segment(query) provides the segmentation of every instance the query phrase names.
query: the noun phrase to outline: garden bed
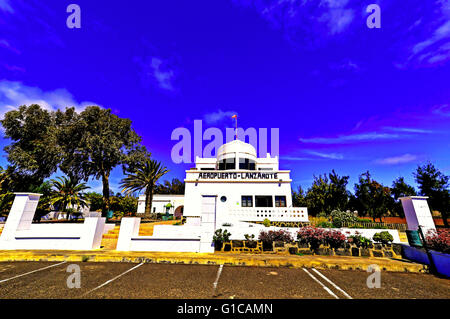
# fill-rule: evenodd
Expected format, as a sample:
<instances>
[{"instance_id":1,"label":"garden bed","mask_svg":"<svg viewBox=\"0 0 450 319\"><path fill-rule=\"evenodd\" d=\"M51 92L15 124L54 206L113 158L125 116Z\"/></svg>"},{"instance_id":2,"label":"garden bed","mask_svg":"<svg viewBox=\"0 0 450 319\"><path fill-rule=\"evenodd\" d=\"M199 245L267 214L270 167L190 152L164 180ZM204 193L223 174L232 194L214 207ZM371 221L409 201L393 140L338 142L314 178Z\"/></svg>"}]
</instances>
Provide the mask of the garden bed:
<instances>
[{"instance_id":1,"label":"garden bed","mask_svg":"<svg viewBox=\"0 0 450 319\"><path fill-rule=\"evenodd\" d=\"M316 249L312 249L308 244L304 244L297 242L286 243L284 242L276 241L270 244L259 241L231 240L232 241L225 242L219 247L216 246L216 251L234 253L272 254L297 255L311 255L334 256L372 257L401 258L402 254L402 249L400 244L389 244L385 245L379 244L370 244L367 248L359 247L354 244L347 243L341 248L334 249L327 245L321 245Z\"/></svg>"}]
</instances>

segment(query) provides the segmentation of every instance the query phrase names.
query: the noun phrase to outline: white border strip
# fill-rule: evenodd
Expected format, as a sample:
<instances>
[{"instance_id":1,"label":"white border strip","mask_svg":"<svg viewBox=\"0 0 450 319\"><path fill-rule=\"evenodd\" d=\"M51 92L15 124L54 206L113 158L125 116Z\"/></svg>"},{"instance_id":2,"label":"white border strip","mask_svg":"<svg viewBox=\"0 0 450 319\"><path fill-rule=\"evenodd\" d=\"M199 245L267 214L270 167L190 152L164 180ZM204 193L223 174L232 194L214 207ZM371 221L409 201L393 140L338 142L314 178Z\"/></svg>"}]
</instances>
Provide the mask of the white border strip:
<instances>
[{"instance_id":1,"label":"white border strip","mask_svg":"<svg viewBox=\"0 0 450 319\"><path fill-rule=\"evenodd\" d=\"M337 299L339 299L340 298L336 295L327 287L314 276L307 270L304 268L302 269L313 279L322 286L324 290L325 290L331 295Z\"/></svg>"},{"instance_id":2,"label":"white border strip","mask_svg":"<svg viewBox=\"0 0 450 319\"><path fill-rule=\"evenodd\" d=\"M132 270L136 269L144 264L145 263L141 263L137 265L113 278L100 285L93 289L89 291L82 295L83 296L84 296L98 289L99 289L115 280L129 272L134 271Z\"/></svg>"},{"instance_id":3,"label":"white border strip","mask_svg":"<svg viewBox=\"0 0 450 319\"><path fill-rule=\"evenodd\" d=\"M222 263L219 267L216 279L214 283L213 282L214 291L217 287L217 285L221 274L223 269L223 265Z\"/></svg>"},{"instance_id":4,"label":"white border strip","mask_svg":"<svg viewBox=\"0 0 450 319\"><path fill-rule=\"evenodd\" d=\"M329 283L336 289L338 290L343 294L349 299L354 299L342 289L325 276L319 272L319 271L314 268L311 269L320 276Z\"/></svg>"},{"instance_id":5,"label":"white border strip","mask_svg":"<svg viewBox=\"0 0 450 319\"><path fill-rule=\"evenodd\" d=\"M2 280L0 280L0 284L1 283L14 279L30 274L40 271L50 268L55 267L62 264L66 263L68 261L64 261L64 262L59 263L35 270L19 275L6 279Z\"/></svg>"}]
</instances>

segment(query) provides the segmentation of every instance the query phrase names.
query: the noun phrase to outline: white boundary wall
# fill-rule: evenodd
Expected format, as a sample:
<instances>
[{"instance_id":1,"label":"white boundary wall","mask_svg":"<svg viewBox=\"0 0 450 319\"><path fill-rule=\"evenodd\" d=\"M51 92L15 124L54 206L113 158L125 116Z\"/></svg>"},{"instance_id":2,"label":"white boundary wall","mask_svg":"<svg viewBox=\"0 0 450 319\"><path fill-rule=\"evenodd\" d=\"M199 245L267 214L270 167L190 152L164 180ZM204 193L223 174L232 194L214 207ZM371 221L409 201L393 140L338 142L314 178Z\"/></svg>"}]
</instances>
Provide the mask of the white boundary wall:
<instances>
[{"instance_id":1,"label":"white boundary wall","mask_svg":"<svg viewBox=\"0 0 450 319\"><path fill-rule=\"evenodd\" d=\"M105 218L88 217L83 224L63 224L59 225L51 224L31 224L40 198L40 194L26 193L17 193L0 238L0 250L36 249L49 250L84 250L99 249L105 227Z\"/></svg>"}]
</instances>

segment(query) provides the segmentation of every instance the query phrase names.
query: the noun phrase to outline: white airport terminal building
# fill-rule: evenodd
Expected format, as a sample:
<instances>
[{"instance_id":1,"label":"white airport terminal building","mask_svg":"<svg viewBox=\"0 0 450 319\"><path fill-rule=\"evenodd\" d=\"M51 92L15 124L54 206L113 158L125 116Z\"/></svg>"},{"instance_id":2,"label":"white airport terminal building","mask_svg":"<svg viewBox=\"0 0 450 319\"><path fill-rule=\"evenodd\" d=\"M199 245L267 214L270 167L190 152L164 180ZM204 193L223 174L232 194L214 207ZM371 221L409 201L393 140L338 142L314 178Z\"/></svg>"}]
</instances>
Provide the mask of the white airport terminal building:
<instances>
[{"instance_id":1,"label":"white airport terminal building","mask_svg":"<svg viewBox=\"0 0 450 319\"><path fill-rule=\"evenodd\" d=\"M235 140L221 146L218 150L216 158L196 158L195 167L186 171L185 186L185 195L154 195L152 206L152 213L166 213L175 214L181 211L189 224L199 224L201 219L202 207L205 197L210 197L209 201L214 205L216 226L220 227L224 223L229 224L243 222L261 222L265 219L275 222L308 222L307 208L292 207L291 180L289 170L280 170L278 157L271 157L269 153L265 158L258 158L255 148L251 145L239 140ZM145 210L145 196L140 196L138 207L138 216L143 214Z\"/></svg>"}]
</instances>

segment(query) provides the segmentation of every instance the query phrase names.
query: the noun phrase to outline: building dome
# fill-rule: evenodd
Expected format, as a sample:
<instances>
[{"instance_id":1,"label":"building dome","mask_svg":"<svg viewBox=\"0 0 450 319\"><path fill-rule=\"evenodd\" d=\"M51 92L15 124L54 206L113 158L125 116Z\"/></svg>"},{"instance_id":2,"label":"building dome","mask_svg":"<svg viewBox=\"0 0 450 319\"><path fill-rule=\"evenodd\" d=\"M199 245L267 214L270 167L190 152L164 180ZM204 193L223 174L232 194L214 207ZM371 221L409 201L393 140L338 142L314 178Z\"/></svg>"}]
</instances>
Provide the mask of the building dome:
<instances>
[{"instance_id":1,"label":"building dome","mask_svg":"<svg viewBox=\"0 0 450 319\"><path fill-rule=\"evenodd\" d=\"M257 157L257 153L255 148L252 145L239 140L233 140L233 141L226 143L219 147L217 154L217 159L219 160L223 158L233 157L238 153L239 157L247 157L255 159Z\"/></svg>"}]
</instances>

